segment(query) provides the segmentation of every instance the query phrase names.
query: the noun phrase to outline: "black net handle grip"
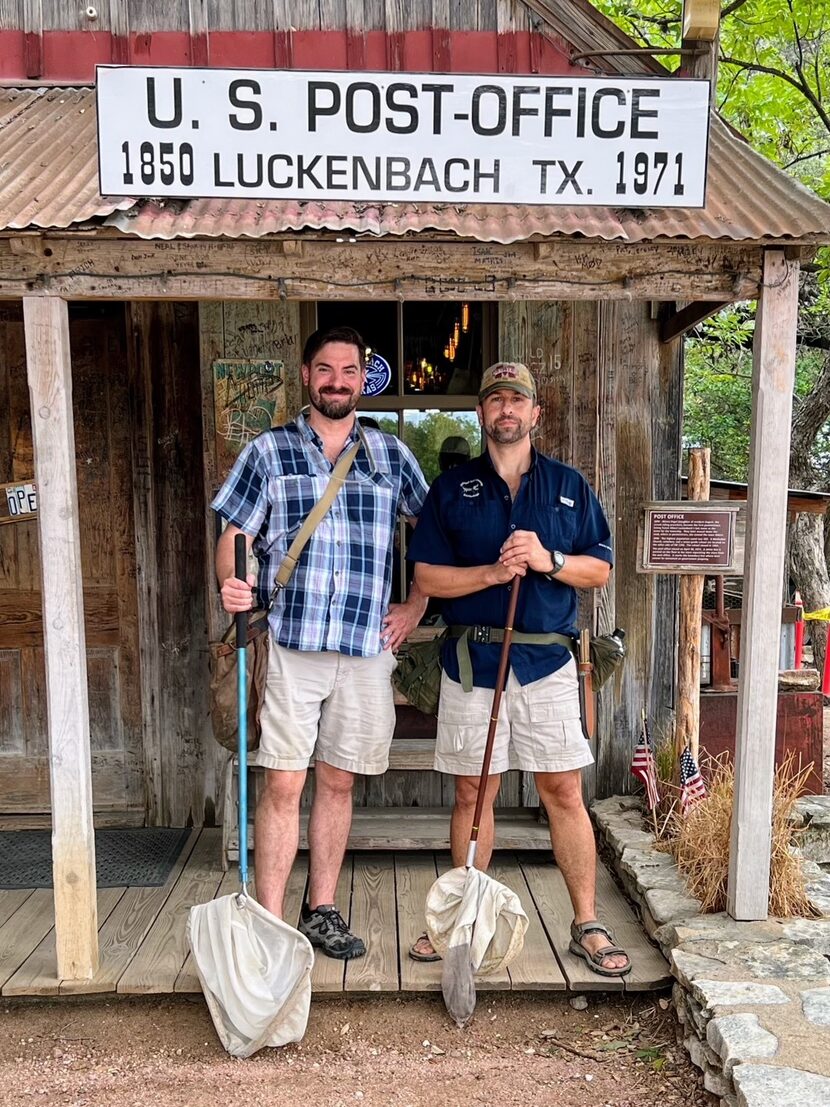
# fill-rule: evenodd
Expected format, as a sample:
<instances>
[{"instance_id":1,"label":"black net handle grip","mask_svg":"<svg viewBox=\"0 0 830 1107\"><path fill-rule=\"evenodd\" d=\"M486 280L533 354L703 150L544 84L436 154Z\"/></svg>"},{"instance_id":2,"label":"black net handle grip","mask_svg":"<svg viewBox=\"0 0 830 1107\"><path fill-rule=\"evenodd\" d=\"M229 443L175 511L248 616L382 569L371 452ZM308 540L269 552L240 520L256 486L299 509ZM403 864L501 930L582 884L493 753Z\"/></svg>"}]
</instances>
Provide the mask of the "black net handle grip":
<instances>
[{"instance_id":1,"label":"black net handle grip","mask_svg":"<svg viewBox=\"0 0 830 1107\"><path fill-rule=\"evenodd\" d=\"M244 582L247 578L247 546L245 533L238 533L235 537L234 545L235 563L234 576ZM235 618L236 632L236 649L244 649L247 644L248 622L248 611L236 612Z\"/></svg>"}]
</instances>

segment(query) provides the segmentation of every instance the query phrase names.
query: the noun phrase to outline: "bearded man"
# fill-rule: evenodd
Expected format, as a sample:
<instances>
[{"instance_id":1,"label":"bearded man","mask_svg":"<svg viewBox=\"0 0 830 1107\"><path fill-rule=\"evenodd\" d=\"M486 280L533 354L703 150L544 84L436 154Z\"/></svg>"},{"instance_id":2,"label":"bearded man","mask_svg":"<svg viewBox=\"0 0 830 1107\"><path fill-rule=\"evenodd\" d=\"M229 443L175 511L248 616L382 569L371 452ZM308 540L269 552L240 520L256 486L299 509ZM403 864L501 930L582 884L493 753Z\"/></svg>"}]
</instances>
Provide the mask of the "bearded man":
<instances>
[{"instance_id":1,"label":"bearded man","mask_svg":"<svg viewBox=\"0 0 830 1107\"><path fill-rule=\"evenodd\" d=\"M530 439L541 413L534 376L524 364L503 362L489 367L482 376L477 412L487 449L477 458L443 473L433 483L407 554L415 564L415 580L428 596L436 597L449 632L444 652L434 769L455 777L455 802L450 824L453 866L465 865L510 593L521 578L509 672L500 710L478 839L477 866L486 869L494 844L493 805L503 772L516 768L532 774L548 815L552 847L573 904L570 951L601 976L624 976L632 969L628 955L617 945L607 924L597 919L595 891L596 851L590 820L582 800L581 769L594 760L582 731L575 660L565 643L576 633L577 589L601 588L608 580L613 560L608 524L596 496L580 472L535 450ZM434 960L438 956L424 933L409 951L415 960Z\"/></svg>"},{"instance_id":2,"label":"bearded man","mask_svg":"<svg viewBox=\"0 0 830 1107\"><path fill-rule=\"evenodd\" d=\"M360 443L346 480L304 549L287 586L279 592L269 615L269 661L256 763L265 770L264 786L258 799L255 828L256 898L272 913L282 918L285 888L298 847L300 799L311 758L315 761L315 792L309 820L309 885L298 928L326 955L345 960L365 954L364 940L352 933L335 904L335 892L351 824L354 774L376 775L386 772L395 719L391 680L396 651L422 617L427 602L415 585L404 604L390 604L395 529L399 515L413 522L423 505L428 488L414 456L395 436L358 424L355 413L365 384L365 343L354 329L343 327L312 333L303 351L302 376L311 404L292 422L259 435L242 451L211 507L227 522L217 546L216 568L224 609L232 614L252 607L252 589L261 607L267 607L277 571L303 522L323 494L338 458ZM234 573L234 537L242 532L258 561L258 573L241 581Z\"/></svg>"}]
</instances>

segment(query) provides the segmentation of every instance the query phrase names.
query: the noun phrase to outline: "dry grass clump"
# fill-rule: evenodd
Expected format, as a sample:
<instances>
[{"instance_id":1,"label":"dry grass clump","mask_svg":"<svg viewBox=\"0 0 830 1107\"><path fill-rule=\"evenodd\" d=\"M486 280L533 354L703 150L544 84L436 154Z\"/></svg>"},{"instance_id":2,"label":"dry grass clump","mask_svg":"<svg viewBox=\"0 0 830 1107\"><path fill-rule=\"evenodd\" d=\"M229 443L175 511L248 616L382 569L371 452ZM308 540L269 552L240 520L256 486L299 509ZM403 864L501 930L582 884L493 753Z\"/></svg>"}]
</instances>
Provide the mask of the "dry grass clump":
<instances>
[{"instance_id":1,"label":"dry grass clump","mask_svg":"<svg viewBox=\"0 0 830 1107\"><path fill-rule=\"evenodd\" d=\"M734 791L734 767L725 757L704 760L702 768L707 787L707 797L697 802L684 817L676 800L664 823L664 847L673 854L681 873L685 876L690 894L700 900L704 912L725 911ZM769 913L777 917L816 917L820 914L808 900L799 860L792 852L796 831L787 820L813 766L796 771L793 757L789 755L776 771L774 780Z\"/></svg>"}]
</instances>

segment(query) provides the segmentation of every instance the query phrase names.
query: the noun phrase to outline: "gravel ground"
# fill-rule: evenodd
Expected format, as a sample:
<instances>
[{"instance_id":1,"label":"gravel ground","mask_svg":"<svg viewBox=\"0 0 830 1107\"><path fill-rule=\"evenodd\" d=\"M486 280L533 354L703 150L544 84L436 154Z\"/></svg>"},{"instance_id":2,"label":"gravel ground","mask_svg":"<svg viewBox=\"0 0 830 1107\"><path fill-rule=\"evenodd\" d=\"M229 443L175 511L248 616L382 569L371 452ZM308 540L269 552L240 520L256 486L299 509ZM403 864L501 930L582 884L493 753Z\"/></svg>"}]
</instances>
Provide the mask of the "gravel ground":
<instances>
[{"instance_id":1,"label":"gravel ground","mask_svg":"<svg viewBox=\"0 0 830 1107\"><path fill-rule=\"evenodd\" d=\"M232 1105L355 1107L447 1107L553 1105L564 1107L712 1107L717 1102L700 1088L698 1075L675 1040L675 1022L666 997L592 998L586 1010L577 1011L560 995L515 996L491 993L480 996L475 1021L459 1032L447 1018L440 996L314 999L307 1035L301 1044L262 1052L248 1061L234 1061L220 1049L202 999L157 997L71 1001L7 1001L0 1009L0 1104L75 1107L225 1107Z\"/></svg>"}]
</instances>

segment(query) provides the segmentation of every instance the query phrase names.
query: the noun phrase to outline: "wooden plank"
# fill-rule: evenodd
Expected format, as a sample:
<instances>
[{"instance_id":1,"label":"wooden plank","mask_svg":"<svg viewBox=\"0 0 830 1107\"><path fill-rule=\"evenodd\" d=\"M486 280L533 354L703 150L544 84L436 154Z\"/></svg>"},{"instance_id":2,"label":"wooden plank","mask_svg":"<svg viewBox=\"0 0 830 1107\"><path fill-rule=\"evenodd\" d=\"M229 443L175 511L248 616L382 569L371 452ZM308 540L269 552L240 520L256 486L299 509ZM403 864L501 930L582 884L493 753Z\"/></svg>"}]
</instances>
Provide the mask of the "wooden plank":
<instances>
[{"instance_id":1,"label":"wooden plank","mask_svg":"<svg viewBox=\"0 0 830 1107\"><path fill-rule=\"evenodd\" d=\"M568 949L573 910L561 871L550 862L546 864L522 859L521 865L537 909L570 990L579 992L590 991L623 991L621 978L604 978L591 971L583 960L571 954ZM602 919L602 911L607 905L598 898L597 905L598 914Z\"/></svg>"},{"instance_id":2,"label":"wooden plank","mask_svg":"<svg viewBox=\"0 0 830 1107\"><path fill-rule=\"evenodd\" d=\"M354 860L350 929L364 940L367 950L365 956L346 963L345 990L355 992L399 991L398 952L396 925L395 878L393 857L387 854L359 854Z\"/></svg>"},{"instance_id":3,"label":"wooden plank","mask_svg":"<svg viewBox=\"0 0 830 1107\"><path fill-rule=\"evenodd\" d=\"M699 756L702 613L705 577L701 574L684 575L679 580L679 626L675 744L676 765L679 784L679 763L682 752L688 745L696 762ZM709 447L694 447L688 451L688 499L692 501L708 501L711 467Z\"/></svg>"},{"instance_id":4,"label":"wooden plank","mask_svg":"<svg viewBox=\"0 0 830 1107\"><path fill-rule=\"evenodd\" d=\"M409 854L395 854L396 899L397 905L397 935L400 954L400 986L402 991L441 991L442 962L417 962L408 956L408 951L417 939L425 930L425 903L428 892L438 876L434 854L429 853Z\"/></svg>"},{"instance_id":5,"label":"wooden plank","mask_svg":"<svg viewBox=\"0 0 830 1107\"><path fill-rule=\"evenodd\" d=\"M0 983L4 984L17 970L45 936L54 927L54 905L52 889L37 889L29 893L21 905L0 928Z\"/></svg>"},{"instance_id":6,"label":"wooden plank","mask_svg":"<svg viewBox=\"0 0 830 1107\"><path fill-rule=\"evenodd\" d=\"M344 985L346 962L328 957L319 950L315 950L315 961L311 978L313 992L342 992ZM352 854L346 854L339 876L335 896L336 906L348 923L350 919L352 895L353 859Z\"/></svg>"},{"instance_id":7,"label":"wooden plank","mask_svg":"<svg viewBox=\"0 0 830 1107\"><path fill-rule=\"evenodd\" d=\"M0 891L0 929L25 902L32 895L33 889L6 889Z\"/></svg>"},{"instance_id":8,"label":"wooden plank","mask_svg":"<svg viewBox=\"0 0 830 1107\"><path fill-rule=\"evenodd\" d=\"M40 591L23 590L17 591L0 591L0 648L17 649L42 646L43 642L43 597ZM87 647L115 646L119 644L118 610L117 595L113 589L89 588L83 590L84 620Z\"/></svg>"},{"instance_id":9,"label":"wooden plank","mask_svg":"<svg viewBox=\"0 0 830 1107\"><path fill-rule=\"evenodd\" d=\"M72 387L67 302L52 295L39 299L24 297L24 318L35 453L35 475L39 493L38 528L41 549L51 553L41 561L46 659L53 825L53 862L58 974L63 978L90 978L98 967L97 920L88 693L82 593L82 574L72 399Z\"/></svg>"},{"instance_id":10,"label":"wooden plank","mask_svg":"<svg viewBox=\"0 0 830 1107\"><path fill-rule=\"evenodd\" d=\"M765 920L768 910L772 799L781 605L781 582L783 577L798 296L799 262L787 260L783 250L770 250L765 253L764 276L753 343L752 412L747 512L746 571L744 583L735 767L735 793L731 835L727 909L736 920Z\"/></svg>"},{"instance_id":11,"label":"wooden plank","mask_svg":"<svg viewBox=\"0 0 830 1107\"><path fill-rule=\"evenodd\" d=\"M56 945L56 933L53 926L43 938L20 967L6 983L3 988L3 994L8 996L21 995L57 995L61 990L61 982L57 972ZM126 887L99 889L97 893L98 920L104 923L125 893Z\"/></svg>"},{"instance_id":12,"label":"wooden plank","mask_svg":"<svg viewBox=\"0 0 830 1107\"><path fill-rule=\"evenodd\" d=\"M204 829L201 833L188 863L164 904L163 909L153 923L129 965L118 982L118 992L124 994L171 993L187 955L186 924L189 908L194 904L208 901L213 897L221 881L219 865L220 831L216 829Z\"/></svg>"},{"instance_id":13,"label":"wooden plank","mask_svg":"<svg viewBox=\"0 0 830 1107\"><path fill-rule=\"evenodd\" d=\"M632 966L631 973L622 980L625 992L652 991L669 986L672 981L672 976L667 962L657 947L650 942L634 909L627 900L604 865L597 864L597 915L600 920L610 926L618 943L630 955Z\"/></svg>"},{"instance_id":14,"label":"wooden plank","mask_svg":"<svg viewBox=\"0 0 830 1107\"><path fill-rule=\"evenodd\" d=\"M349 842L349 849L372 850L400 849L409 850L449 848L449 811L448 807L434 808L389 808L355 808ZM523 808L506 808L498 811L496 821L496 848L522 850L551 849L547 827L539 823L534 810ZM238 858L238 831L229 828L227 855L228 861ZM300 848L306 850L308 811L301 813ZM253 842L253 824L249 828L249 842Z\"/></svg>"},{"instance_id":15,"label":"wooden plank","mask_svg":"<svg viewBox=\"0 0 830 1107\"><path fill-rule=\"evenodd\" d=\"M182 849L164 885L159 887L129 887L99 929L100 964L98 970L90 981L61 981L60 994L82 994L115 992L120 978L163 908L169 895L187 864L201 832L197 829L192 832Z\"/></svg>"},{"instance_id":16,"label":"wooden plank","mask_svg":"<svg viewBox=\"0 0 830 1107\"><path fill-rule=\"evenodd\" d=\"M495 854L489 870L494 878L517 894L528 917L528 925L522 950L508 968L512 990L565 990L566 982L539 916L527 882L515 855Z\"/></svg>"},{"instance_id":17,"label":"wooden plank","mask_svg":"<svg viewBox=\"0 0 830 1107\"><path fill-rule=\"evenodd\" d=\"M279 272L288 301L327 299L353 299L365 283L367 270L373 273L372 299L460 299L524 301L652 299L661 300L751 298L759 288L761 249L741 244L641 244L552 242L511 244L448 242L425 237L416 242L361 241L341 244L334 254L325 242L304 239L303 249L279 256ZM48 237L49 256L15 255L5 241L0 241L0 296L18 299L22 280L33 286L26 298L48 298L49 291L73 298L148 300L256 300L274 304L274 263L281 239L267 244L253 240L122 241L114 238L87 240ZM101 277L99 271L118 275Z\"/></svg>"},{"instance_id":18,"label":"wooden plank","mask_svg":"<svg viewBox=\"0 0 830 1107\"><path fill-rule=\"evenodd\" d=\"M693 302L680 309L672 312L661 318L659 333L661 343L668 343L727 306L727 301L721 303L717 302Z\"/></svg>"}]
</instances>

